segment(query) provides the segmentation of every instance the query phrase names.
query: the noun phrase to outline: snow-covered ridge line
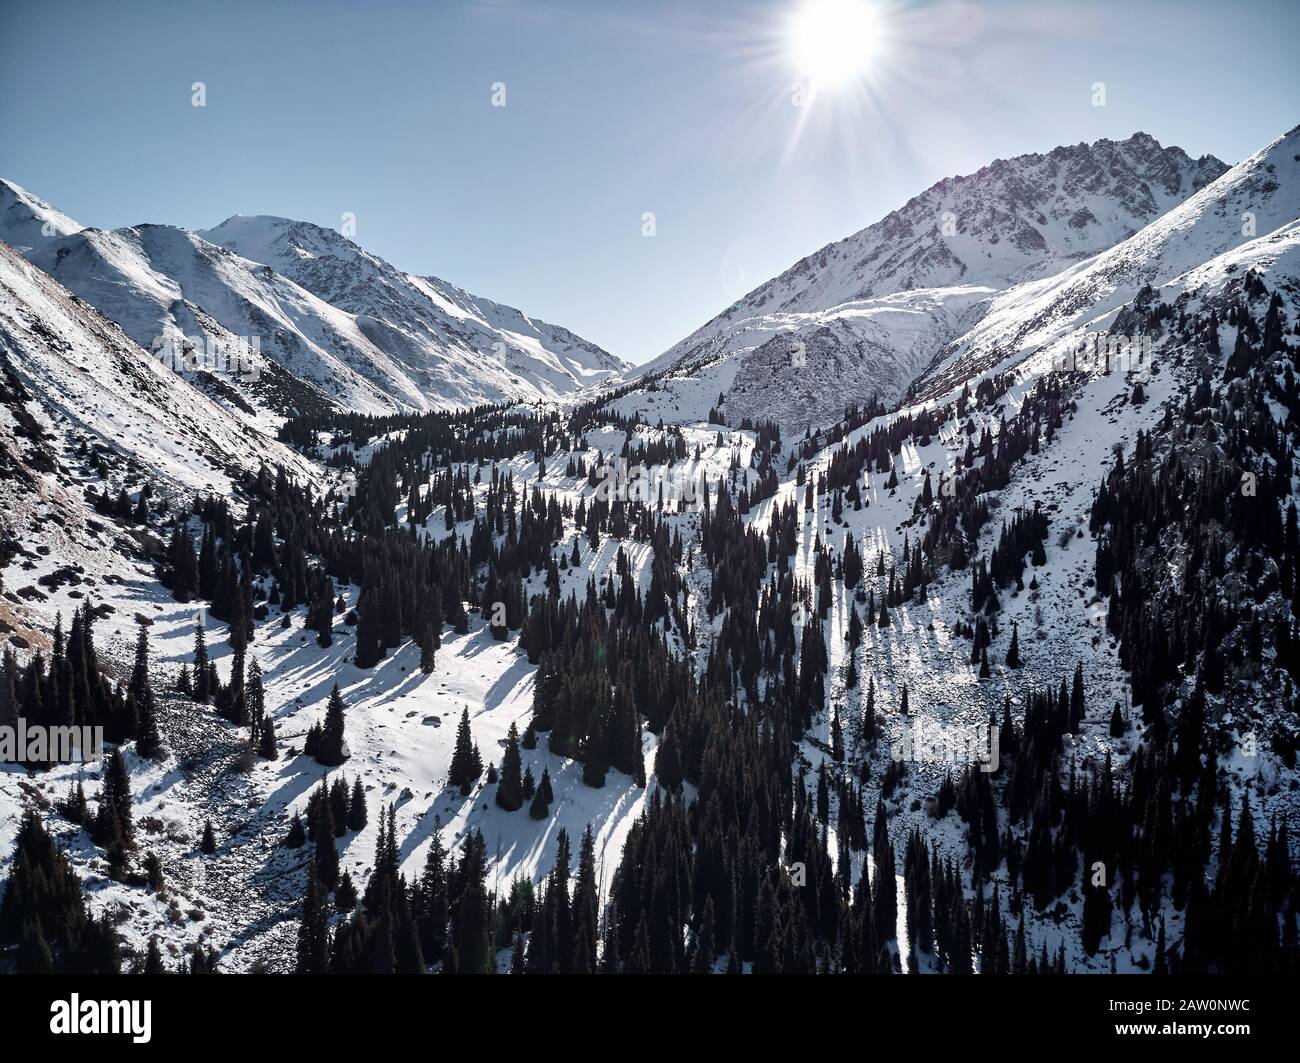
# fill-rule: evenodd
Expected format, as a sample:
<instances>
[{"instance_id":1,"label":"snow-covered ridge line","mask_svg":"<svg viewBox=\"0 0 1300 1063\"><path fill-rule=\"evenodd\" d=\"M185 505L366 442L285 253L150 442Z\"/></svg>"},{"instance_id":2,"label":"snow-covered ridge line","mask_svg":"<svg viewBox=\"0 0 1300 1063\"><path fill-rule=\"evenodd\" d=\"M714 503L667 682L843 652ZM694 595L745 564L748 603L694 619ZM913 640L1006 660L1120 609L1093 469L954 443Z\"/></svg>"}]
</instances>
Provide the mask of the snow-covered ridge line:
<instances>
[{"instance_id":1,"label":"snow-covered ridge line","mask_svg":"<svg viewBox=\"0 0 1300 1063\"><path fill-rule=\"evenodd\" d=\"M330 229L285 219L235 217L206 232L191 232L171 225L141 224L110 232L86 229L17 185L0 180L0 237L117 323L146 350L164 342L191 346L237 339L254 341L269 361L283 370L273 387L238 387L245 403L279 416L327 404L372 413L454 408L512 400L555 400L628 369L628 365L573 333L435 279L407 275Z\"/></svg>"},{"instance_id":2,"label":"snow-covered ridge line","mask_svg":"<svg viewBox=\"0 0 1300 1063\"><path fill-rule=\"evenodd\" d=\"M658 381L672 392L669 411L695 420L725 394L724 411L732 423L763 412L796 430L837 420L846 403L896 402L938 353L978 323L1001 293L1055 274L1122 242L1220 176L1228 167L1210 155L1194 160L1178 147L1165 148L1145 133L1120 141L1105 140L997 161L970 175L945 179L874 224L801 260L781 275L754 290L629 378Z\"/></svg>"}]
</instances>

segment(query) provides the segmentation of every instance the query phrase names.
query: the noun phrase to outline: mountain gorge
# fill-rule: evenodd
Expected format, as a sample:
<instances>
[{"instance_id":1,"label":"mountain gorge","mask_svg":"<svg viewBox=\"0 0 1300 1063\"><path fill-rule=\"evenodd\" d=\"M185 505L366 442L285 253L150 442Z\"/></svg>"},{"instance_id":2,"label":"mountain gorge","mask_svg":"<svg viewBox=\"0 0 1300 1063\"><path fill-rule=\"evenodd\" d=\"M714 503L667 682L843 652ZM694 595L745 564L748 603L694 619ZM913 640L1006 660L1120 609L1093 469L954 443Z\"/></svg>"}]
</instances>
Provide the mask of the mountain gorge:
<instances>
[{"instance_id":1,"label":"mountain gorge","mask_svg":"<svg viewBox=\"0 0 1300 1063\"><path fill-rule=\"evenodd\" d=\"M803 260L637 371L558 326L392 266L333 231L287 219L237 216L198 234L162 225L88 231L14 185L0 185L0 636L0 720L104 726L112 749L91 763L0 764L0 964L23 970L165 969L321 973L805 973L1254 972L1295 970L1300 905L1291 832L1300 810L1300 545L1295 504L1300 332L1300 129L1231 167L1137 136L1018 157L936 185L878 223ZM157 336L261 337L257 380L168 369L151 350Z\"/></svg>"}]
</instances>

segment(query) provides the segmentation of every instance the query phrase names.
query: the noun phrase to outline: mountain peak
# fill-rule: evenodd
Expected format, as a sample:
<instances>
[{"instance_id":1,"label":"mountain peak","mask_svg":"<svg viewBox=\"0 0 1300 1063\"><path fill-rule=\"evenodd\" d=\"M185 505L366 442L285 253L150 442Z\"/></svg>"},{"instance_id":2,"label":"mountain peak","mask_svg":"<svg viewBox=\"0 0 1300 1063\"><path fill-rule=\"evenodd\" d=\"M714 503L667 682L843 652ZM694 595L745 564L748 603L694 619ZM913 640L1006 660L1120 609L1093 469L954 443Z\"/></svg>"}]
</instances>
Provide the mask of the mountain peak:
<instances>
[{"instance_id":1,"label":"mountain peak","mask_svg":"<svg viewBox=\"0 0 1300 1063\"><path fill-rule=\"evenodd\" d=\"M15 182L0 177L0 239L21 252L82 230L83 226Z\"/></svg>"},{"instance_id":2,"label":"mountain peak","mask_svg":"<svg viewBox=\"0 0 1300 1063\"><path fill-rule=\"evenodd\" d=\"M712 365L726 385L713 389L711 400L728 387L738 396L732 414L780 416L797 428L835 416L845 401L895 400L938 351L977 321L998 292L1055 275L1118 245L1219 178L1228 166L1209 155L1193 161L1179 146L1164 147L1151 134L1140 131L1123 140L1101 139L993 161L974 172L942 179L865 229L824 247L751 292L644 368L642 374L698 375ZM819 370L802 376L820 381L812 394L795 396L786 373L773 383L772 365L786 359L792 341Z\"/></svg>"},{"instance_id":3,"label":"mountain peak","mask_svg":"<svg viewBox=\"0 0 1300 1063\"><path fill-rule=\"evenodd\" d=\"M513 307L474 295L437 277L409 275L336 231L313 223L270 216L235 216L200 235L255 262L265 263L321 299L352 314L375 344L399 361L425 366L430 346L475 365L480 372L494 372L499 378L492 387L468 394L462 391L467 372L461 367L440 372L441 387L470 404L537 392L546 397L594 384L628 368L627 364L568 330L528 316Z\"/></svg>"},{"instance_id":4,"label":"mountain peak","mask_svg":"<svg viewBox=\"0 0 1300 1063\"><path fill-rule=\"evenodd\" d=\"M265 264L291 275L290 267L300 260L327 256L348 261L364 259L372 263L380 262L339 231L311 222L270 215L243 215L235 214L210 230L201 230L199 234L210 242L237 252L244 257Z\"/></svg>"},{"instance_id":5,"label":"mountain peak","mask_svg":"<svg viewBox=\"0 0 1300 1063\"><path fill-rule=\"evenodd\" d=\"M1140 131L1123 141L1102 140L994 161L974 173L945 178L872 225L839 242L822 248L742 299L736 307L768 313L822 310L849 301L923 288L969 285L997 287L1044 276L1120 242L1227 171L1227 165L1209 155L1194 161L1179 147L1162 147L1152 135Z\"/></svg>"}]
</instances>

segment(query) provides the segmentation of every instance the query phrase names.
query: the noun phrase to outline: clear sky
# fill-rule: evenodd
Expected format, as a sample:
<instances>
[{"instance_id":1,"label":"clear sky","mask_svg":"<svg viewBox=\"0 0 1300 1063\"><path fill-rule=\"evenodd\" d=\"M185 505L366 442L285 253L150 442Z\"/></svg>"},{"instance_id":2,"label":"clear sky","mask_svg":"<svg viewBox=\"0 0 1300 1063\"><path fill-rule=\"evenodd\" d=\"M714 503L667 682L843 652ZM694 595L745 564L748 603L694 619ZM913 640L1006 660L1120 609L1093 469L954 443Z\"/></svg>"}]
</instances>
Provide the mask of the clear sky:
<instances>
[{"instance_id":1,"label":"clear sky","mask_svg":"<svg viewBox=\"0 0 1300 1063\"><path fill-rule=\"evenodd\" d=\"M0 171L86 225L107 228L150 221L204 229L233 214L277 214L339 227L344 211L356 215L356 241L411 273L430 274L568 327L633 362L653 357L752 288L823 245L868 225L942 177L974 171L992 159L1145 130L1164 143L1236 162L1300 121L1300 5L1293 0L1084 0L1068 3L1045 0L879 0L867 42L861 27L813 44L813 58L842 59L843 40L863 38L863 61L835 87L819 87L810 103L808 56L793 44L792 13L809 0L541 0L293 2L289 0L4 2L0 4ZM194 82L206 87L206 107L191 106ZM505 107L492 106L495 83L505 85ZM654 213L654 236L643 235L645 213ZM1105 85L1105 106L1094 106L1097 82Z\"/></svg>"}]
</instances>

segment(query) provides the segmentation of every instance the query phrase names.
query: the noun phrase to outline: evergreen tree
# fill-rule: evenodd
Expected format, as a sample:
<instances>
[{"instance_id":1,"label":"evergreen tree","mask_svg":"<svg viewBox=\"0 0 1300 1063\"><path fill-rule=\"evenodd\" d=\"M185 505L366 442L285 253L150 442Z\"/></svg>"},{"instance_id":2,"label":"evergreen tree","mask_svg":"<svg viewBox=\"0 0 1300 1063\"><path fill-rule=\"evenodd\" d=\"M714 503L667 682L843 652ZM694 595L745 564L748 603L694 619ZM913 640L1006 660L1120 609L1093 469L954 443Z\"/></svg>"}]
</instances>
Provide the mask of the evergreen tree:
<instances>
[{"instance_id":1,"label":"evergreen tree","mask_svg":"<svg viewBox=\"0 0 1300 1063\"><path fill-rule=\"evenodd\" d=\"M263 759L274 760L278 758L274 720L270 715L266 715L259 729L258 746L258 753Z\"/></svg>"},{"instance_id":2,"label":"evergreen tree","mask_svg":"<svg viewBox=\"0 0 1300 1063\"><path fill-rule=\"evenodd\" d=\"M529 814L532 819L537 820L545 819L549 814L549 807L553 799L549 774L549 770L544 767L542 779L534 795L529 808Z\"/></svg>"},{"instance_id":3,"label":"evergreen tree","mask_svg":"<svg viewBox=\"0 0 1300 1063\"><path fill-rule=\"evenodd\" d=\"M291 821L289 830L283 843L287 848L296 849L301 848L307 841L306 832L299 814L295 813Z\"/></svg>"},{"instance_id":4,"label":"evergreen tree","mask_svg":"<svg viewBox=\"0 0 1300 1063\"><path fill-rule=\"evenodd\" d=\"M520 808L523 802L523 782L521 772L521 761L517 728L513 720L509 727L495 799L497 805L510 813Z\"/></svg>"},{"instance_id":5,"label":"evergreen tree","mask_svg":"<svg viewBox=\"0 0 1300 1063\"><path fill-rule=\"evenodd\" d=\"M149 648L147 627L141 624L137 639L135 661L127 693L135 703L137 717L136 732L136 752L141 757L152 760L162 753L162 742L157 726L155 702L149 678Z\"/></svg>"},{"instance_id":6,"label":"evergreen tree","mask_svg":"<svg viewBox=\"0 0 1300 1063\"><path fill-rule=\"evenodd\" d=\"M448 784L459 788L462 795L468 796L482 772L481 762L473 744L467 708L464 708L459 725L448 777Z\"/></svg>"},{"instance_id":7,"label":"evergreen tree","mask_svg":"<svg viewBox=\"0 0 1300 1063\"><path fill-rule=\"evenodd\" d=\"M211 669L206 647L203 627L201 623L196 626L195 632L193 700L199 703L207 703L212 694L210 677Z\"/></svg>"},{"instance_id":8,"label":"evergreen tree","mask_svg":"<svg viewBox=\"0 0 1300 1063\"><path fill-rule=\"evenodd\" d=\"M217 849L217 845L211 820L209 818L205 823L200 844L200 852L206 855L212 855L216 853Z\"/></svg>"},{"instance_id":9,"label":"evergreen tree","mask_svg":"<svg viewBox=\"0 0 1300 1063\"><path fill-rule=\"evenodd\" d=\"M367 826L368 818L365 794L359 774L354 781L348 806L347 822L347 828L354 832L359 832Z\"/></svg>"},{"instance_id":10,"label":"evergreen tree","mask_svg":"<svg viewBox=\"0 0 1300 1063\"><path fill-rule=\"evenodd\" d=\"M1013 669L1021 668L1022 662L1020 655L1018 637L1018 625L1013 622L1012 636L1006 657L1006 662L1007 666Z\"/></svg>"},{"instance_id":11,"label":"evergreen tree","mask_svg":"<svg viewBox=\"0 0 1300 1063\"><path fill-rule=\"evenodd\" d=\"M336 835L331 803L327 798L317 802L312 823L312 835L315 847L312 864L314 877L326 892L332 891L337 884L339 872L339 857L335 839Z\"/></svg>"},{"instance_id":12,"label":"evergreen tree","mask_svg":"<svg viewBox=\"0 0 1300 1063\"><path fill-rule=\"evenodd\" d=\"M326 712L315 754L315 759L324 766L337 766L342 764L348 756L345 738L345 707L337 683L332 688L328 699Z\"/></svg>"},{"instance_id":13,"label":"evergreen tree","mask_svg":"<svg viewBox=\"0 0 1300 1063\"><path fill-rule=\"evenodd\" d=\"M313 871L309 870L307 891L298 933L296 974L325 974L329 968L329 940L328 901ZM331 836L330 845L334 845Z\"/></svg>"},{"instance_id":14,"label":"evergreen tree","mask_svg":"<svg viewBox=\"0 0 1300 1063\"><path fill-rule=\"evenodd\" d=\"M341 874L334 892L334 903L337 910L343 913L350 913L355 909L358 898L358 893L349 873L345 870Z\"/></svg>"}]
</instances>

